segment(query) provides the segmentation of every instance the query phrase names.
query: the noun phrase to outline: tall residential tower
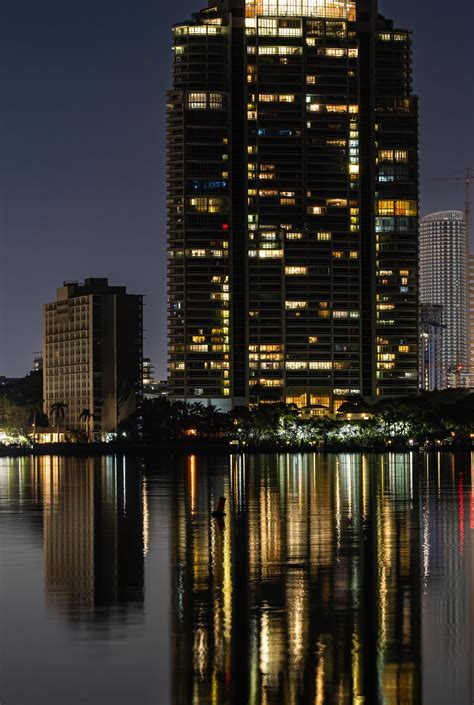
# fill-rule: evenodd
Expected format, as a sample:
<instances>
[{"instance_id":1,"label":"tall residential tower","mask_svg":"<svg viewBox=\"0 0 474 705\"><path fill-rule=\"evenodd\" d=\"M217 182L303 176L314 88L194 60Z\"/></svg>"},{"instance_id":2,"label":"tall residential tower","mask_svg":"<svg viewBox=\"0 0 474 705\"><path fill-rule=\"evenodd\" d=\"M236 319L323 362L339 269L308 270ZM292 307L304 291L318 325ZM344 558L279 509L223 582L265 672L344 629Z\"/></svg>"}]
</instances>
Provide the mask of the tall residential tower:
<instances>
[{"instance_id":1,"label":"tall residential tower","mask_svg":"<svg viewBox=\"0 0 474 705\"><path fill-rule=\"evenodd\" d=\"M375 0L222 0L173 27L173 86L168 95L168 213L169 371L173 398L216 403L222 407L266 399L280 399L305 407L336 409L347 395L394 396L416 392L418 385L418 307L417 276L418 154L417 101L411 90L411 33L393 28L393 22L378 14Z\"/></svg>"},{"instance_id":2,"label":"tall residential tower","mask_svg":"<svg viewBox=\"0 0 474 705\"><path fill-rule=\"evenodd\" d=\"M467 274L466 237L466 224L464 212L453 210L439 212L428 215L422 219L420 229L420 301L424 304L443 305L443 387L448 385L449 380L456 380L455 371L466 371L468 359L467 342L467 302L466 279ZM450 382L455 386L460 386L454 381Z\"/></svg>"}]
</instances>

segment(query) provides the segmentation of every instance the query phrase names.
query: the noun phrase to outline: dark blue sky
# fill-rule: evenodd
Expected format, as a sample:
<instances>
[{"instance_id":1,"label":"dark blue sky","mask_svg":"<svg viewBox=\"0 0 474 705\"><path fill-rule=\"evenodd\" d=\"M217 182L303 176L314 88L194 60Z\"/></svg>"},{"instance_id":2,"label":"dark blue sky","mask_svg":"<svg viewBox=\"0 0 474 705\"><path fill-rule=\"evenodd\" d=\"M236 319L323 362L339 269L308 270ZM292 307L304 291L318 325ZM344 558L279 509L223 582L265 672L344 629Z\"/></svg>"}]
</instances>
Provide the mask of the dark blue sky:
<instances>
[{"instance_id":1,"label":"dark blue sky","mask_svg":"<svg viewBox=\"0 0 474 705\"><path fill-rule=\"evenodd\" d=\"M116 284L126 284L131 292L147 294L145 352L153 357L160 377L165 375L165 235L164 94L170 79L170 25L207 3L188 0L82 0L81 4L58 0L3 0L0 18L0 373L20 377L31 368L33 351L41 349L42 303L54 299L55 289L64 279L82 279L88 276L107 276ZM380 0L380 10L395 19L398 26L414 29L416 89L421 98L422 212L463 206L462 184L425 181L430 177L460 175L466 166L474 167L474 130L473 49L474 5L472 0L459 0L451 6L439 0Z\"/></svg>"}]
</instances>

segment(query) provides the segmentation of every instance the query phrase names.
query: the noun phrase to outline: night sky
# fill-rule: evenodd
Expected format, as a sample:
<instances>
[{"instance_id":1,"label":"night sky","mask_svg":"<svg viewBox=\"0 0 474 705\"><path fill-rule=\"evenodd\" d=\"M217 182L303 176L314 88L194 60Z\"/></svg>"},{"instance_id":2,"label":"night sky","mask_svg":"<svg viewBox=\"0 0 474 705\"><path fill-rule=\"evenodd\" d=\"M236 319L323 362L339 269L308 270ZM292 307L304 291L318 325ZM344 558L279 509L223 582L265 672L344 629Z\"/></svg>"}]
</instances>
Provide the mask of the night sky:
<instances>
[{"instance_id":1,"label":"night sky","mask_svg":"<svg viewBox=\"0 0 474 705\"><path fill-rule=\"evenodd\" d=\"M146 354L153 358L160 378L166 375L165 220L165 92L170 82L170 27L207 3L189 0L82 0L81 4L54 0L3 0L0 20L0 375L21 376L31 369L33 352L41 349L42 304L55 298L55 289L64 280L106 275L114 284L126 284L132 293L145 293ZM421 146L422 212L463 207L463 184L427 180L436 176L460 176L468 165L474 169L474 128L473 49L474 5L472 0L460 0L450 5L440 0L380 0L380 9L400 27L413 29L415 45L415 88L421 98Z\"/></svg>"}]
</instances>

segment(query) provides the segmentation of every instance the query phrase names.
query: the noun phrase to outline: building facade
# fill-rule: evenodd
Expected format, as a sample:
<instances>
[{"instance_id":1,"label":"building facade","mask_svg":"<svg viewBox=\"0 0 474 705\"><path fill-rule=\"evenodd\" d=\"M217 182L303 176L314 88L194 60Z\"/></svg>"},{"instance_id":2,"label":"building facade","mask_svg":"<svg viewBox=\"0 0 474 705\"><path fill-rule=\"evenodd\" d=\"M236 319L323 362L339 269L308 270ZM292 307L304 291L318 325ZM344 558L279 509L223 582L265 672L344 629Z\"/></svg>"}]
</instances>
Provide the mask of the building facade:
<instances>
[{"instance_id":1,"label":"building facade","mask_svg":"<svg viewBox=\"0 0 474 705\"><path fill-rule=\"evenodd\" d=\"M442 390L444 385L443 368L443 307L439 305L422 304L420 310L420 389L427 391Z\"/></svg>"},{"instance_id":2,"label":"building facade","mask_svg":"<svg viewBox=\"0 0 474 705\"><path fill-rule=\"evenodd\" d=\"M173 86L168 95L168 226L169 374L173 398L215 403L222 407L276 398L303 407L336 409L351 393L372 397L414 394L418 387L418 167L417 102L411 91L411 35L377 13L376 0L226 0L213 3L173 29Z\"/></svg>"},{"instance_id":3,"label":"building facade","mask_svg":"<svg viewBox=\"0 0 474 705\"><path fill-rule=\"evenodd\" d=\"M144 388L151 385L155 382L155 368L151 359L144 357L143 360L143 382Z\"/></svg>"},{"instance_id":4,"label":"building facade","mask_svg":"<svg viewBox=\"0 0 474 705\"><path fill-rule=\"evenodd\" d=\"M64 419L60 413L60 425L66 431L85 429L86 419L80 415L87 409L93 416L93 432L96 437L116 432L119 423L125 420L140 407L142 398L143 314L143 296L128 294L125 287L109 285L107 279L90 278L83 283L67 282L57 290L57 300L44 306L44 356L43 360L44 378L44 410L51 418L54 404L63 404Z\"/></svg>"},{"instance_id":5,"label":"building facade","mask_svg":"<svg viewBox=\"0 0 474 705\"><path fill-rule=\"evenodd\" d=\"M468 259L468 274L467 278L468 294L468 359L467 364L469 373L474 373L474 255L469 254Z\"/></svg>"},{"instance_id":6,"label":"building facade","mask_svg":"<svg viewBox=\"0 0 474 705\"><path fill-rule=\"evenodd\" d=\"M467 273L466 238L465 216L462 211L453 210L439 212L428 215L422 219L420 229L420 299L423 304L443 305L443 323L445 327L443 337L443 387L448 386L461 372L466 371L468 362L467 303L466 277Z\"/></svg>"}]
</instances>

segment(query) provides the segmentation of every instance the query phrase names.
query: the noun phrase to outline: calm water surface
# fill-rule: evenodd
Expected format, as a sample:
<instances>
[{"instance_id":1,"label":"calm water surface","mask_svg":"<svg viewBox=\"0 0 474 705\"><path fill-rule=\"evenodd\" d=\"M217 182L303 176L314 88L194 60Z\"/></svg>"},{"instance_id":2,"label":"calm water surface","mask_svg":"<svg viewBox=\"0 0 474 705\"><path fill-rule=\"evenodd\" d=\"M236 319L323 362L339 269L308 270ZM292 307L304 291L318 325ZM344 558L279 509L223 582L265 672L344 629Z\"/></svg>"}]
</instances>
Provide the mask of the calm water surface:
<instances>
[{"instance_id":1,"label":"calm water surface","mask_svg":"<svg viewBox=\"0 0 474 705\"><path fill-rule=\"evenodd\" d=\"M384 456L340 454L325 457L310 455L132 460L116 457L85 460L49 458L0 460L0 705L346 705L471 705L474 701L474 505L470 456L388 454ZM228 498L227 517L219 523L209 513L220 494Z\"/></svg>"}]
</instances>

